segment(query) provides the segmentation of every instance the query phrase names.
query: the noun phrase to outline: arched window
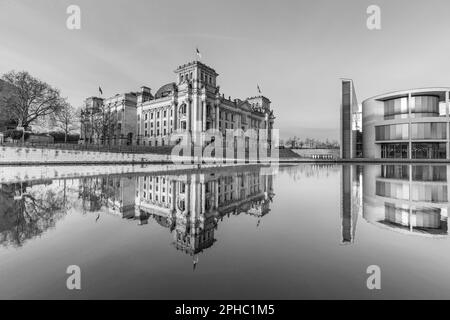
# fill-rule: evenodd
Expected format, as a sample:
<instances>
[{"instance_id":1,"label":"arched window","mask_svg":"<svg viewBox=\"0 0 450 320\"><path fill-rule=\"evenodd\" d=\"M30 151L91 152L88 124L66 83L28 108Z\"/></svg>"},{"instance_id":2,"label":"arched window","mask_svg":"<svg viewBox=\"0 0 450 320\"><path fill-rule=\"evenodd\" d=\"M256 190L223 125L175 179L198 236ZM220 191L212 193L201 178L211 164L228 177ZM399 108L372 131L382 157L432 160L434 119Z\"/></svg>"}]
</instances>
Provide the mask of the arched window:
<instances>
[{"instance_id":1,"label":"arched window","mask_svg":"<svg viewBox=\"0 0 450 320\"><path fill-rule=\"evenodd\" d=\"M180 82L183 82L184 78L183 74L182 76L181 74L181 78Z\"/></svg>"}]
</instances>

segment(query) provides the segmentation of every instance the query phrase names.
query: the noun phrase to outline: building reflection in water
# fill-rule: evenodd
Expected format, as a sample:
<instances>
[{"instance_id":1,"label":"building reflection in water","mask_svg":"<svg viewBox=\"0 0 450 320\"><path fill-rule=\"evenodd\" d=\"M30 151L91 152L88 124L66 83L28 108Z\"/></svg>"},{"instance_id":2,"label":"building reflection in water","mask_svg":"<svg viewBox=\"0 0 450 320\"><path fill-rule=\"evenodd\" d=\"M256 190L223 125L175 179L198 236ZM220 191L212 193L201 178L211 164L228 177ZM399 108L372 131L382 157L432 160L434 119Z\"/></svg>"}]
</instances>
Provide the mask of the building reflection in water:
<instances>
[{"instance_id":1,"label":"building reflection in water","mask_svg":"<svg viewBox=\"0 0 450 320\"><path fill-rule=\"evenodd\" d=\"M356 165L343 165L342 170L341 202L342 243L350 243L354 241L358 216L362 216L365 221L387 229L408 234L436 237L446 236L448 232L448 216L449 198L448 179L449 169L447 165L434 165L416 164L410 165L396 164L358 166Z\"/></svg>"},{"instance_id":2,"label":"building reflection in water","mask_svg":"<svg viewBox=\"0 0 450 320\"><path fill-rule=\"evenodd\" d=\"M151 220L168 229L173 234L173 244L175 248L193 257L194 269L198 261L198 254L213 245L216 240L214 234L220 221L231 215L237 215L242 213L254 216L257 220L256 224L259 225L260 219L270 212L269 205L274 195L271 175L261 175L261 167L250 167L246 166L215 170L209 169L160 175L129 176L82 178L79 188L79 194L82 199L84 210L97 212L102 208L107 208L108 212L129 219L136 220L138 225L145 225Z\"/></svg>"}]
</instances>

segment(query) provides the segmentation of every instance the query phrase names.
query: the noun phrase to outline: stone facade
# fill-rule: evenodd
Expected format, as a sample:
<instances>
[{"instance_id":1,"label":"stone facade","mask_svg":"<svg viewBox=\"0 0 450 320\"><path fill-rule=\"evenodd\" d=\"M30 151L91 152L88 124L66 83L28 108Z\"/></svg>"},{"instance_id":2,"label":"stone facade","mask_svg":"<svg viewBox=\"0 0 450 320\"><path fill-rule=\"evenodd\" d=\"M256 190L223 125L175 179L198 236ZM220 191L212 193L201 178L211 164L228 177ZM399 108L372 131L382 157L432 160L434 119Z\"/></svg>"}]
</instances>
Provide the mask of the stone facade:
<instances>
[{"instance_id":1,"label":"stone facade","mask_svg":"<svg viewBox=\"0 0 450 320\"><path fill-rule=\"evenodd\" d=\"M130 145L133 143L136 130L137 113L136 112L136 94L132 92L128 93L118 94L112 97L104 99L96 97L91 97L85 100L85 107L82 114L81 129L81 139L82 143L108 144L117 145Z\"/></svg>"},{"instance_id":2,"label":"stone facade","mask_svg":"<svg viewBox=\"0 0 450 320\"><path fill-rule=\"evenodd\" d=\"M269 136L273 127L274 117L270 107L271 101L262 95L249 98L244 100L227 98L221 93L216 81L218 75L215 70L198 61L194 61L178 67L175 71L175 81L162 86L152 95L150 87L142 86L139 92L123 94L106 99L91 97L86 99L81 126L81 139L83 143L116 144L133 144L151 146L163 146L177 143L171 135L181 132L204 132L209 129L216 129L224 133L226 129L267 129Z\"/></svg>"},{"instance_id":3,"label":"stone facade","mask_svg":"<svg viewBox=\"0 0 450 320\"><path fill-rule=\"evenodd\" d=\"M175 82L164 85L153 96L149 87L142 87L137 100L137 122L138 141L142 144L154 146L168 145L174 142L170 136L175 132L186 131L193 132L204 132L209 129L217 129L224 133L226 129L269 129L273 127L274 117L270 107L270 100L263 96L248 98L244 100L227 98L220 92L220 88L217 84L217 74L215 70L198 61L194 61L178 67L175 71L176 77Z\"/></svg>"}]
</instances>

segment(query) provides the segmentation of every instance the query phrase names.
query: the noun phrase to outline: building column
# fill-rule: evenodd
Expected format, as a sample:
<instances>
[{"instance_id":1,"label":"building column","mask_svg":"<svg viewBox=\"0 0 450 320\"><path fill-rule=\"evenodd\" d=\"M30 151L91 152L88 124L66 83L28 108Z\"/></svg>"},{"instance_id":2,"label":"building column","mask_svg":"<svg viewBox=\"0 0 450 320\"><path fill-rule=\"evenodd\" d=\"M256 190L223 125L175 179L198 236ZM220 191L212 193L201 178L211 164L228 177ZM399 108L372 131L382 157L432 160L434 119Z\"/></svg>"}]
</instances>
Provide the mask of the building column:
<instances>
[{"instance_id":1,"label":"building column","mask_svg":"<svg viewBox=\"0 0 450 320\"><path fill-rule=\"evenodd\" d=\"M202 99L202 131L205 132L206 130L206 101Z\"/></svg>"},{"instance_id":2,"label":"building column","mask_svg":"<svg viewBox=\"0 0 450 320\"><path fill-rule=\"evenodd\" d=\"M151 136L150 137L150 132L151 128L148 128L148 133L150 138L148 138L149 140L151 139L155 141L154 145L156 144L157 138L154 139L152 138L155 137L157 137L157 111L155 108L153 111L153 132L154 134L153 137ZM150 122L151 120L152 119L147 120ZM149 116L150 118L150 113Z\"/></svg>"},{"instance_id":3,"label":"building column","mask_svg":"<svg viewBox=\"0 0 450 320\"><path fill-rule=\"evenodd\" d=\"M412 98L411 93L408 93L408 98L407 102L408 108L408 159L412 160L412 140L411 133L412 135L411 124L411 119L412 111L411 113L412 107Z\"/></svg>"},{"instance_id":4,"label":"building column","mask_svg":"<svg viewBox=\"0 0 450 320\"><path fill-rule=\"evenodd\" d=\"M172 195L171 193L172 199L172 207L171 205L172 212L176 212L176 181L175 179L171 181L170 182L172 190Z\"/></svg>"},{"instance_id":5,"label":"building column","mask_svg":"<svg viewBox=\"0 0 450 320\"><path fill-rule=\"evenodd\" d=\"M193 209L191 208L192 204L191 197L191 188L192 182L189 180L188 179L185 183L185 212L182 213L188 213L192 212Z\"/></svg>"},{"instance_id":6,"label":"building column","mask_svg":"<svg viewBox=\"0 0 450 320\"><path fill-rule=\"evenodd\" d=\"M445 106L446 118L446 159L450 159L450 131L449 122L450 124L449 117L449 111L450 113L449 106L449 91L446 91L445 94L445 102L446 108Z\"/></svg>"},{"instance_id":7,"label":"building column","mask_svg":"<svg viewBox=\"0 0 450 320\"><path fill-rule=\"evenodd\" d=\"M218 208L218 204L219 196L218 188L219 186L217 178L215 181L214 179L214 202L215 210L219 209Z\"/></svg>"},{"instance_id":8,"label":"building column","mask_svg":"<svg viewBox=\"0 0 450 320\"><path fill-rule=\"evenodd\" d=\"M201 185L201 213L203 214L205 213L206 205L206 197L205 182L202 182Z\"/></svg>"},{"instance_id":9,"label":"building column","mask_svg":"<svg viewBox=\"0 0 450 320\"><path fill-rule=\"evenodd\" d=\"M173 108L174 112L173 119L173 131L176 131L178 128L178 105L175 101Z\"/></svg>"},{"instance_id":10,"label":"building column","mask_svg":"<svg viewBox=\"0 0 450 320\"><path fill-rule=\"evenodd\" d=\"M219 130L220 114L220 112L219 105L216 105L215 108L215 129Z\"/></svg>"},{"instance_id":11,"label":"building column","mask_svg":"<svg viewBox=\"0 0 450 320\"><path fill-rule=\"evenodd\" d=\"M186 109L187 107L186 114L186 129L189 133L190 132L192 131L191 124L191 103L189 98L185 103L186 103Z\"/></svg>"}]
</instances>

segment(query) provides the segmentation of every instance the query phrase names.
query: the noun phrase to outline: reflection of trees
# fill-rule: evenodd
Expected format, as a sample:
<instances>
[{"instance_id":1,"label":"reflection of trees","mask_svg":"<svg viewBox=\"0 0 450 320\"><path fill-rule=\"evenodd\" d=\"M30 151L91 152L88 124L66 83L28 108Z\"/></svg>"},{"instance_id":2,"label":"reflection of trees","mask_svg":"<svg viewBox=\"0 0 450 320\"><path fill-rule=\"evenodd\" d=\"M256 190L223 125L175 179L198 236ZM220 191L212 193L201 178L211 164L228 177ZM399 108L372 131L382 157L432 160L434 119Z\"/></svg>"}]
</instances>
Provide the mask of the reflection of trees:
<instances>
[{"instance_id":1,"label":"reflection of trees","mask_svg":"<svg viewBox=\"0 0 450 320\"><path fill-rule=\"evenodd\" d=\"M320 178L328 178L331 172L337 172L340 168L334 164L301 164L303 165L281 166L279 171L286 172L295 182L303 178L309 178L313 177Z\"/></svg>"},{"instance_id":2,"label":"reflection of trees","mask_svg":"<svg viewBox=\"0 0 450 320\"><path fill-rule=\"evenodd\" d=\"M56 222L64 216L66 212L66 207L65 192L59 192L52 189L47 186L39 185L30 188L25 184L14 184L10 185L3 185L0 191L0 244L7 246L11 245L16 246L22 246L26 240L39 236L44 233L47 229L54 227Z\"/></svg>"},{"instance_id":3,"label":"reflection of trees","mask_svg":"<svg viewBox=\"0 0 450 320\"><path fill-rule=\"evenodd\" d=\"M79 191L79 198L81 198L83 202L82 203L83 211L96 212L100 210L104 206L108 207L109 205L108 200L113 201L119 197L120 193L120 178L115 179L107 176L106 177L88 178L82 178Z\"/></svg>"}]
</instances>

